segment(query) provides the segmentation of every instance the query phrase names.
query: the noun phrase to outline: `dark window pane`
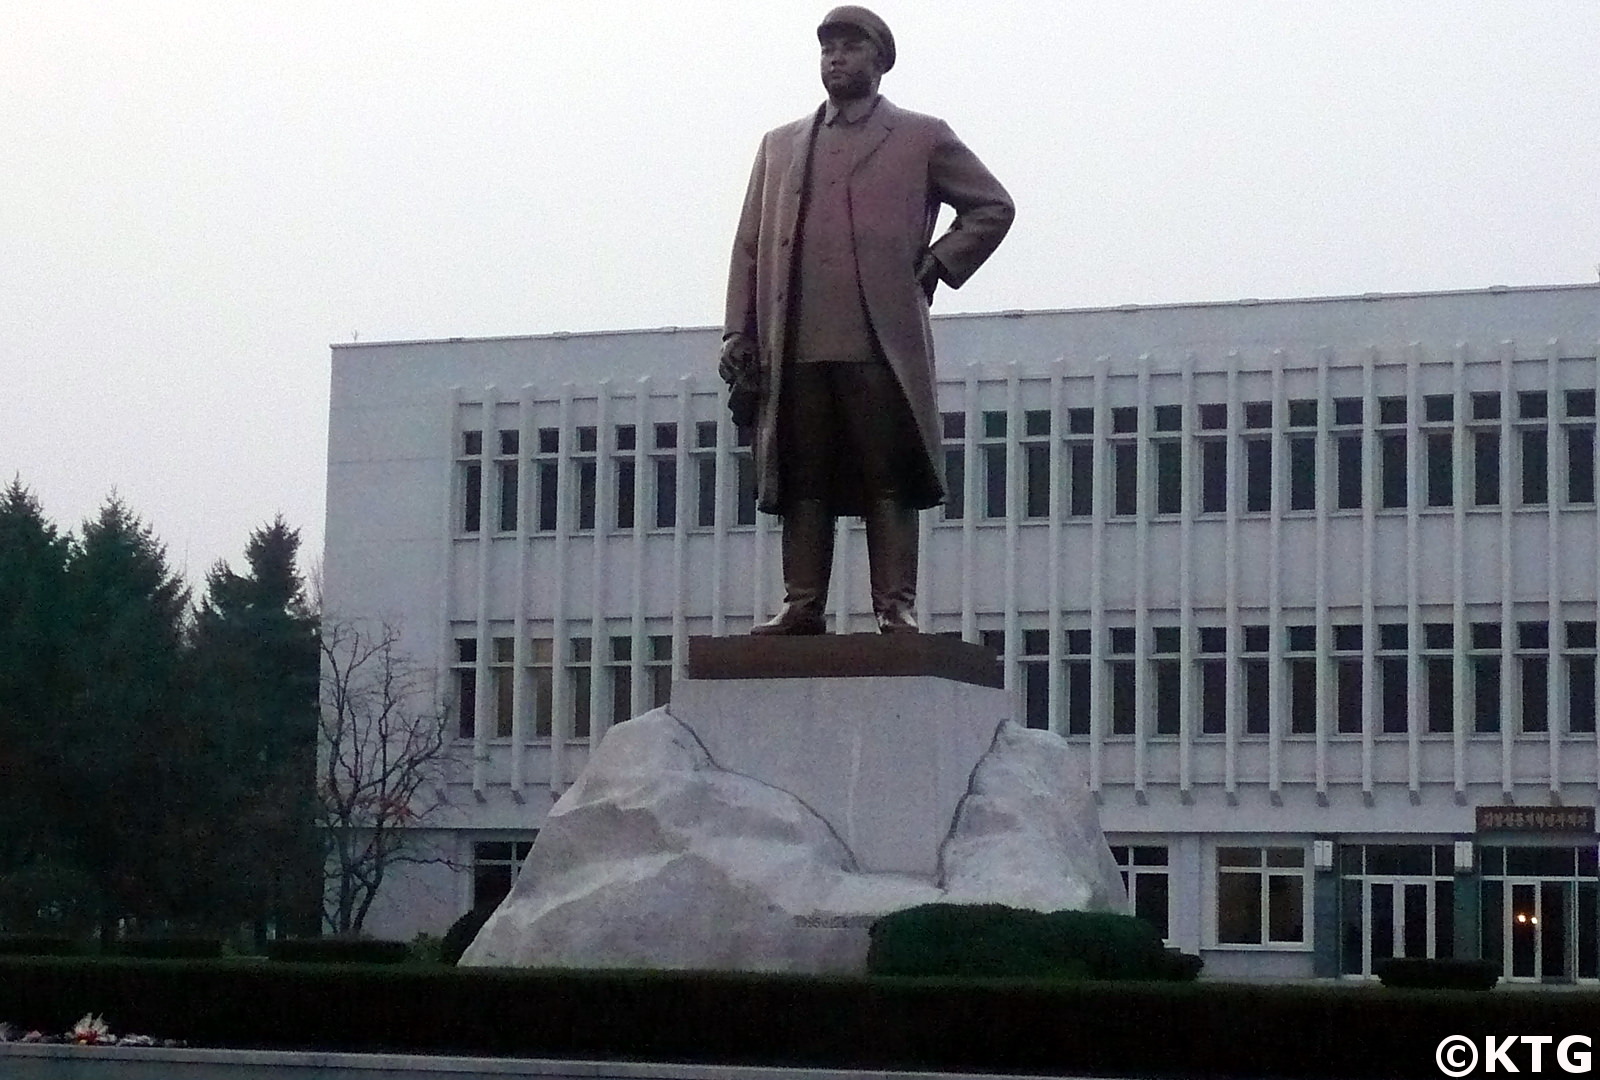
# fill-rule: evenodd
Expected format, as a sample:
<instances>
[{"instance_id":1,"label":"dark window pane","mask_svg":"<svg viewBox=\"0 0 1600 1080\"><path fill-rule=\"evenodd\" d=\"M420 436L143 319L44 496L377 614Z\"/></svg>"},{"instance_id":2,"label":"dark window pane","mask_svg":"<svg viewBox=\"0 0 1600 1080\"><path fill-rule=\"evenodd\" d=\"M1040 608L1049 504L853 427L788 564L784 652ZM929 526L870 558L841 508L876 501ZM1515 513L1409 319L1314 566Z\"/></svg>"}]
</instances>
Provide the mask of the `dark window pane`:
<instances>
[{"instance_id":1,"label":"dark window pane","mask_svg":"<svg viewBox=\"0 0 1600 1080\"><path fill-rule=\"evenodd\" d=\"M1453 456L1453 435L1449 432L1429 432L1426 437L1427 505L1437 507L1450 506L1453 502L1454 461Z\"/></svg>"},{"instance_id":2,"label":"dark window pane","mask_svg":"<svg viewBox=\"0 0 1600 1080\"><path fill-rule=\"evenodd\" d=\"M1362 648L1364 627L1359 624L1340 624L1332 627L1333 647L1336 651L1356 651Z\"/></svg>"},{"instance_id":3,"label":"dark window pane","mask_svg":"<svg viewBox=\"0 0 1600 1080\"><path fill-rule=\"evenodd\" d=\"M1316 627L1312 625L1291 625L1286 628L1285 640L1289 651L1300 652L1314 651L1316 647Z\"/></svg>"},{"instance_id":4,"label":"dark window pane","mask_svg":"<svg viewBox=\"0 0 1600 1080\"><path fill-rule=\"evenodd\" d=\"M1521 479L1522 489L1521 500L1524 505L1541 505L1548 502L1548 450L1546 432L1541 430L1522 430L1521 435Z\"/></svg>"},{"instance_id":5,"label":"dark window pane","mask_svg":"<svg viewBox=\"0 0 1600 1080\"><path fill-rule=\"evenodd\" d=\"M1385 650L1406 649L1408 641L1408 625L1403 623L1379 624L1379 648Z\"/></svg>"},{"instance_id":6,"label":"dark window pane","mask_svg":"<svg viewBox=\"0 0 1600 1080\"><path fill-rule=\"evenodd\" d=\"M499 531L509 533L517 528L517 461L501 461L496 468L499 472Z\"/></svg>"},{"instance_id":7,"label":"dark window pane","mask_svg":"<svg viewBox=\"0 0 1600 1080\"><path fill-rule=\"evenodd\" d=\"M696 446L703 449L716 447L717 441L717 423L713 421L700 421L695 424L696 436ZM582 432L589 429L580 429L580 448L582 448Z\"/></svg>"},{"instance_id":8,"label":"dark window pane","mask_svg":"<svg viewBox=\"0 0 1600 1080\"><path fill-rule=\"evenodd\" d=\"M475 669L457 670L457 699L458 733L461 738L472 738L475 734L476 706L476 692L477 686Z\"/></svg>"},{"instance_id":9,"label":"dark window pane","mask_svg":"<svg viewBox=\"0 0 1600 1080\"><path fill-rule=\"evenodd\" d=\"M1223 653L1226 649L1226 627L1201 627L1198 632L1199 636L1199 650L1204 653Z\"/></svg>"},{"instance_id":10,"label":"dark window pane","mask_svg":"<svg viewBox=\"0 0 1600 1080\"><path fill-rule=\"evenodd\" d=\"M516 455L519 451L520 435L518 430L514 429L499 430L499 454L504 455Z\"/></svg>"},{"instance_id":11,"label":"dark window pane","mask_svg":"<svg viewBox=\"0 0 1600 1080\"><path fill-rule=\"evenodd\" d=\"M1334 668L1337 699L1337 731L1342 734L1359 734L1363 729L1363 664L1359 659L1341 659L1336 662Z\"/></svg>"},{"instance_id":12,"label":"dark window pane","mask_svg":"<svg viewBox=\"0 0 1600 1080\"><path fill-rule=\"evenodd\" d=\"M1396 433L1382 436L1379 443L1380 455L1380 506L1387 508L1401 508L1408 504L1406 438L1404 434Z\"/></svg>"},{"instance_id":13,"label":"dark window pane","mask_svg":"<svg viewBox=\"0 0 1600 1080\"><path fill-rule=\"evenodd\" d=\"M637 439L637 432L634 425L618 425L615 430L615 448L620 451L632 451L636 449Z\"/></svg>"},{"instance_id":14,"label":"dark window pane","mask_svg":"<svg viewBox=\"0 0 1600 1080\"><path fill-rule=\"evenodd\" d=\"M1268 665L1266 661L1258 660L1241 661L1241 671L1243 686L1245 719L1244 732L1250 735L1266 735L1270 729L1270 685Z\"/></svg>"},{"instance_id":15,"label":"dark window pane","mask_svg":"<svg viewBox=\"0 0 1600 1080\"><path fill-rule=\"evenodd\" d=\"M1501 665L1498 657L1480 656L1472 658L1474 730L1483 733L1499 732L1500 728L1501 696Z\"/></svg>"},{"instance_id":16,"label":"dark window pane","mask_svg":"<svg viewBox=\"0 0 1600 1080\"><path fill-rule=\"evenodd\" d=\"M1159 626L1152 628L1152 651L1158 654L1172 654L1180 651L1181 644L1181 631L1179 627L1173 626Z\"/></svg>"},{"instance_id":17,"label":"dark window pane","mask_svg":"<svg viewBox=\"0 0 1600 1080\"><path fill-rule=\"evenodd\" d=\"M482 465L474 463L465 466L463 472L463 505L462 532L475 533L481 530Z\"/></svg>"},{"instance_id":18,"label":"dark window pane","mask_svg":"<svg viewBox=\"0 0 1600 1080\"><path fill-rule=\"evenodd\" d=\"M1066 687L1066 730L1068 735L1088 735L1090 730L1091 698L1091 678L1089 661L1071 661L1064 664L1064 672Z\"/></svg>"},{"instance_id":19,"label":"dark window pane","mask_svg":"<svg viewBox=\"0 0 1600 1080\"><path fill-rule=\"evenodd\" d=\"M1164 940L1168 935L1168 876L1164 873L1141 873L1136 876L1137 885L1133 899L1135 916L1151 924Z\"/></svg>"},{"instance_id":20,"label":"dark window pane","mask_svg":"<svg viewBox=\"0 0 1600 1080\"><path fill-rule=\"evenodd\" d=\"M1359 398L1335 398L1334 403L1334 423L1338 425L1357 425L1362 422L1363 414L1363 401Z\"/></svg>"},{"instance_id":21,"label":"dark window pane","mask_svg":"<svg viewBox=\"0 0 1600 1080\"><path fill-rule=\"evenodd\" d=\"M554 454L559 452L559 430L554 428L540 428L537 437L538 453L543 454Z\"/></svg>"},{"instance_id":22,"label":"dark window pane","mask_svg":"<svg viewBox=\"0 0 1600 1080\"><path fill-rule=\"evenodd\" d=\"M1501 414L1501 406L1500 395L1495 392L1476 392L1471 395L1471 415L1473 420L1482 420L1499 419Z\"/></svg>"},{"instance_id":23,"label":"dark window pane","mask_svg":"<svg viewBox=\"0 0 1600 1080\"><path fill-rule=\"evenodd\" d=\"M546 532L555 531L557 524L559 491L558 490L558 467L555 462L541 461L536 464L537 480L538 511L537 530Z\"/></svg>"},{"instance_id":24,"label":"dark window pane","mask_svg":"<svg viewBox=\"0 0 1600 1080\"><path fill-rule=\"evenodd\" d=\"M616 463L615 524L616 529L630 529L634 527L635 511L636 466L634 460L621 460Z\"/></svg>"},{"instance_id":25,"label":"dark window pane","mask_svg":"<svg viewBox=\"0 0 1600 1080\"><path fill-rule=\"evenodd\" d=\"M1227 426L1227 405L1220 403L1206 403L1198 405L1198 426L1203 430L1225 430Z\"/></svg>"},{"instance_id":26,"label":"dark window pane","mask_svg":"<svg viewBox=\"0 0 1600 1080\"><path fill-rule=\"evenodd\" d=\"M1244 428L1249 429L1260 429L1272 427L1272 404L1268 402L1247 402L1243 404L1244 418Z\"/></svg>"},{"instance_id":27,"label":"dark window pane","mask_svg":"<svg viewBox=\"0 0 1600 1080\"><path fill-rule=\"evenodd\" d=\"M1200 510L1204 513L1220 513L1227 509L1227 443L1219 439L1208 439L1200 443Z\"/></svg>"},{"instance_id":28,"label":"dark window pane","mask_svg":"<svg viewBox=\"0 0 1600 1080\"><path fill-rule=\"evenodd\" d=\"M1500 442L1498 432L1490 431L1474 432L1474 501L1476 505L1497 505L1500 501Z\"/></svg>"},{"instance_id":29,"label":"dark window pane","mask_svg":"<svg viewBox=\"0 0 1600 1080\"><path fill-rule=\"evenodd\" d=\"M577 467L578 491L578 521L577 528L581 530L593 530L595 526L597 485L597 463L592 459L578 462Z\"/></svg>"},{"instance_id":30,"label":"dark window pane","mask_svg":"<svg viewBox=\"0 0 1600 1080\"><path fill-rule=\"evenodd\" d=\"M677 492L677 473L675 460L669 458L655 460L655 508L654 523L656 527L665 528L674 526L676 522Z\"/></svg>"},{"instance_id":31,"label":"dark window pane","mask_svg":"<svg viewBox=\"0 0 1600 1080\"><path fill-rule=\"evenodd\" d=\"M1182 467L1181 462L1181 447L1178 442L1163 440L1155 444L1156 488L1156 513L1174 514L1182 511L1181 492Z\"/></svg>"},{"instance_id":32,"label":"dark window pane","mask_svg":"<svg viewBox=\"0 0 1600 1080\"><path fill-rule=\"evenodd\" d=\"M1244 441L1245 463L1245 511L1250 512L1266 512L1271 510L1271 442L1264 439L1252 439Z\"/></svg>"},{"instance_id":33,"label":"dark window pane","mask_svg":"<svg viewBox=\"0 0 1600 1080\"><path fill-rule=\"evenodd\" d=\"M1340 436L1335 443L1337 458L1337 508L1342 509L1357 509L1362 506L1363 470L1362 438L1358 435Z\"/></svg>"},{"instance_id":34,"label":"dark window pane","mask_svg":"<svg viewBox=\"0 0 1600 1080\"><path fill-rule=\"evenodd\" d=\"M1449 649L1453 647L1454 630L1453 623L1425 623L1423 627L1423 646L1427 649Z\"/></svg>"},{"instance_id":35,"label":"dark window pane","mask_svg":"<svg viewBox=\"0 0 1600 1080\"><path fill-rule=\"evenodd\" d=\"M577 431L578 452L583 453L594 453L597 448L597 429L593 426L580 426ZM710 425L712 432L712 437L714 442L715 425L713 421Z\"/></svg>"},{"instance_id":36,"label":"dark window pane","mask_svg":"<svg viewBox=\"0 0 1600 1080\"><path fill-rule=\"evenodd\" d=\"M1296 734L1314 733L1316 729L1316 664L1314 660L1293 660L1288 663L1290 706L1290 731Z\"/></svg>"},{"instance_id":37,"label":"dark window pane","mask_svg":"<svg viewBox=\"0 0 1600 1080\"><path fill-rule=\"evenodd\" d=\"M1317 401L1313 399L1303 399L1288 401L1288 417L1287 422L1289 427L1314 427L1317 423Z\"/></svg>"},{"instance_id":38,"label":"dark window pane","mask_svg":"<svg viewBox=\"0 0 1600 1080\"><path fill-rule=\"evenodd\" d=\"M1407 403L1405 397L1381 397L1379 401L1379 423L1383 425L1402 424L1406 422Z\"/></svg>"},{"instance_id":39,"label":"dark window pane","mask_svg":"<svg viewBox=\"0 0 1600 1080\"><path fill-rule=\"evenodd\" d=\"M741 454L735 458L736 480L736 508L735 523L740 526L751 526L756 524L757 504L757 481L754 457L748 454Z\"/></svg>"},{"instance_id":40,"label":"dark window pane","mask_svg":"<svg viewBox=\"0 0 1600 1080\"><path fill-rule=\"evenodd\" d=\"M674 449L677 445L678 430L676 423L655 423L654 428L654 445L656 449Z\"/></svg>"},{"instance_id":41,"label":"dark window pane","mask_svg":"<svg viewBox=\"0 0 1600 1080\"><path fill-rule=\"evenodd\" d=\"M964 449L947 447L944 451L944 461L946 496L943 511L944 520L960 520L964 517L965 495L965 456Z\"/></svg>"},{"instance_id":42,"label":"dark window pane","mask_svg":"<svg viewBox=\"0 0 1600 1080\"><path fill-rule=\"evenodd\" d=\"M1526 733L1540 733L1548 731L1548 660L1543 657L1524 657L1520 659L1521 721L1521 730Z\"/></svg>"},{"instance_id":43,"label":"dark window pane","mask_svg":"<svg viewBox=\"0 0 1600 1080\"><path fill-rule=\"evenodd\" d=\"M1385 656L1378 659L1379 668L1382 723L1382 732L1392 734L1408 732L1408 708L1409 698L1407 662L1404 658Z\"/></svg>"},{"instance_id":44,"label":"dark window pane","mask_svg":"<svg viewBox=\"0 0 1600 1080\"><path fill-rule=\"evenodd\" d=\"M983 447L985 487L985 516L992 518L1002 518L1006 516L1007 509L1006 504L1007 499L1006 486L1007 454L1005 445L992 445Z\"/></svg>"},{"instance_id":45,"label":"dark window pane","mask_svg":"<svg viewBox=\"0 0 1600 1080\"><path fill-rule=\"evenodd\" d=\"M477 430L462 432L463 455L468 456L477 456L482 454L482 432Z\"/></svg>"},{"instance_id":46,"label":"dark window pane","mask_svg":"<svg viewBox=\"0 0 1600 1080\"><path fill-rule=\"evenodd\" d=\"M1032 518L1046 517L1049 511L1050 472L1049 449L1047 444L1034 443L1024 446L1025 496L1025 516Z\"/></svg>"},{"instance_id":47,"label":"dark window pane","mask_svg":"<svg viewBox=\"0 0 1600 1080\"><path fill-rule=\"evenodd\" d=\"M1113 461L1113 515L1134 515L1137 511L1137 445L1132 443L1117 443L1112 445Z\"/></svg>"},{"instance_id":48,"label":"dark window pane","mask_svg":"<svg viewBox=\"0 0 1600 1080\"><path fill-rule=\"evenodd\" d=\"M1573 656L1568 659L1568 731L1575 733L1592 733L1596 729L1596 661L1594 656Z\"/></svg>"},{"instance_id":49,"label":"dark window pane","mask_svg":"<svg viewBox=\"0 0 1600 1080\"><path fill-rule=\"evenodd\" d=\"M947 440L959 440L963 438L965 433L965 414L957 412L941 413L942 433L943 438Z\"/></svg>"},{"instance_id":50,"label":"dark window pane","mask_svg":"<svg viewBox=\"0 0 1600 1080\"><path fill-rule=\"evenodd\" d=\"M1218 942L1225 944L1249 944L1262 942L1261 912L1262 902L1261 894L1262 876L1258 873L1219 873L1218 878Z\"/></svg>"},{"instance_id":51,"label":"dark window pane","mask_svg":"<svg viewBox=\"0 0 1600 1080\"><path fill-rule=\"evenodd\" d=\"M1050 432L1051 414L1049 410L1029 410L1024 413L1024 434L1029 437L1040 436L1048 436Z\"/></svg>"},{"instance_id":52,"label":"dark window pane","mask_svg":"<svg viewBox=\"0 0 1600 1080\"><path fill-rule=\"evenodd\" d=\"M1275 874L1268 877L1268 939L1274 942L1301 942L1304 937L1303 881L1300 877Z\"/></svg>"},{"instance_id":53,"label":"dark window pane","mask_svg":"<svg viewBox=\"0 0 1600 1080\"><path fill-rule=\"evenodd\" d=\"M1522 419L1539 419L1546 418L1548 414L1548 402L1546 393L1542 391L1521 391L1517 393L1518 407L1518 416Z\"/></svg>"},{"instance_id":54,"label":"dark window pane","mask_svg":"<svg viewBox=\"0 0 1600 1080\"><path fill-rule=\"evenodd\" d=\"M1288 440L1289 462L1289 501L1291 510L1311 510L1315 508L1316 477L1315 472L1315 440L1310 437L1296 437Z\"/></svg>"},{"instance_id":55,"label":"dark window pane","mask_svg":"<svg viewBox=\"0 0 1600 1080\"><path fill-rule=\"evenodd\" d=\"M1182 406L1173 404L1156 405L1154 411L1155 427L1156 431L1177 431L1182 429Z\"/></svg>"},{"instance_id":56,"label":"dark window pane","mask_svg":"<svg viewBox=\"0 0 1600 1080\"><path fill-rule=\"evenodd\" d=\"M699 456L697 461L696 508L696 524L701 527L712 527L715 523L716 499L716 460L710 456Z\"/></svg>"},{"instance_id":57,"label":"dark window pane","mask_svg":"<svg viewBox=\"0 0 1600 1080\"><path fill-rule=\"evenodd\" d=\"M1069 485L1068 513L1072 516L1089 516L1093 509L1093 455L1092 446L1086 443L1072 443L1068 445Z\"/></svg>"},{"instance_id":58,"label":"dark window pane","mask_svg":"<svg viewBox=\"0 0 1600 1080\"><path fill-rule=\"evenodd\" d=\"M1071 408L1067 410L1068 432L1072 434L1093 434L1095 426L1094 422L1095 410L1091 408Z\"/></svg>"},{"instance_id":59,"label":"dark window pane","mask_svg":"<svg viewBox=\"0 0 1600 1080\"><path fill-rule=\"evenodd\" d=\"M1155 719L1156 735L1177 735L1180 729L1180 667L1178 661L1157 661L1152 664L1155 686Z\"/></svg>"},{"instance_id":60,"label":"dark window pane","mask_svg":"<svg viewBox=\"0 0 1600 1080\"><path fill-rule=\"evenodd\" d=\"M1596 415L1596 392L1592 390L1584 390L1570 389L1565 391L1565 415L1569 417L1592 417Z\"/></svg>"},{"instance_id":61,"label":"dark window pane","mask_svg":"<svg viewBox=\"0 0 1600 1080\"><path fill-rule=\"evenodd\" d=\"M1595 502L1595 440L1593 428L1567 428L1567 502L1574 504L1587 504Z\"/></svg>"},{"instance_id":62,"label":"dark window pane","mask_svg":"<svg viewBox=\"0 0 1600 1080\"><path fill-rule=\"evenodd\" d=\"M1427 730L1431 733L1448 733L1454 730L1454 710L1453 687L1454 669L1453 660L1445 657L1430 657L1424 662L1427 682L1427 709L1428 723Z\"/></svg>"},{"instance_id":63,"label":"dark window pane","mask_svg":"<svg viewBox=\"0 0 1600 1080\"><path fill-rule=\"evenodd\" d=\"M1116 735L1130 735L1134 733L1136 714L1136 688L1134 663L1130 661L1117 661L1109 663L1111 681L1111 734Z\"/></svg>"},{"instance_id":64,"label":"dark window pane","mask_svg":"<svg viewBox=\"0 0 1600 1080\"><path fill-rule=\"evenodd\" d=\"M1135 650L1135 627L1113 627L1109 629L1110 641L1110 651L1115 654L1132 654Z\"/></svg>"},{"instance_id":65,"label":"dark window pane","mask_svg":"<svg viewBox=\"0 0 1600 1080\"><path fill-rule=\"evenodd\" d=\"M1440 422L1452 420L1454 399L1452 395L1446 394L1424 395L1424 420L1430 422Z\"/></svg>"},{"instance_id":66,"label":"dark window pane","mask_svg":"<svg viewBox=\"0 0 1600 1080\"><path fill-rule=\"evenodd\" d=\"M1270 628L1264 625L1248 625L1243 628L1243 651L1249 653L1267 652L1269 646L1269 640Z\"/></svg>"},{"instance_id":67,"label":"dark window pane","mask_svg":"<svg viewBox=\"0 0 1600 1080\"><path fill-rule=\"evenodd\" d=\"M1199 664L1201 700L1200 705L1202 734L1219 735L1225 732L1227 710L1226 705L1226 665L1224 661L1210 660Z\"/></svg>"},{"instance_id":68,"label":"dark window pane","mask_svg":"<svg viewBox=\"0 0 1600 1080\"><path fill-rule=\"evenodd\" d=\"M1049 726L1049 700L1048 691L1049 673L1047 664L1038 662L1022 664L1022 669L1026 727L1046 730Z\"/></svg>"},{"instance_id":69,"label":"dark window pane","mask_svg":"<svg viewBox=\"0 0 1600 1080\"><path fill-rule=\"evenodd\" d=\"M1138 428L1138 415L1139 411L1137 407L1116 407L1111 410L1111 429L1113 434L1124 434L1136 432Z\"/></svg>"},{"instance_id":70,"label":"dark window pane","mask_svg":"<svg viewBox=\"0 0 1600 1080\"><path fill-rule=\"evenodd\" d=\"M1007 432L1007 414L1002 411L985 411L982 415L983 434L985 438L1004 438Z\"/></svg>"}]
</instances>

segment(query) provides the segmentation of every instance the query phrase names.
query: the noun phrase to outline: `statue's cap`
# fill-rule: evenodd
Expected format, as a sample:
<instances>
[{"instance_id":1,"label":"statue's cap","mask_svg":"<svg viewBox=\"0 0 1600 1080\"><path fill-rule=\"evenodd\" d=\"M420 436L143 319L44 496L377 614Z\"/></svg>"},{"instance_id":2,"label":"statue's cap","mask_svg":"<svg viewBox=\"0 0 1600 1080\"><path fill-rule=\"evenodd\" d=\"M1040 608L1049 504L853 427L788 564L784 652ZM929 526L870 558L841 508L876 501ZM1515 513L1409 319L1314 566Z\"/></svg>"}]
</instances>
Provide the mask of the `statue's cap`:
<instances>
[{"instance_id":1,"label":"statue's cap","mask_svg":"<svg viewBox=\"0 0 1600 1080\"><path fill-rule=\"evenodd\" d=\"M825 16L818 28L819 41L827 29L839 27L849 27L858 30L876 44L883 59L883 69L885 73L894 66L896 55L894 38L886 23L877 15L864 7L853 5L843 5L834 8Z\"/></svg>"}]
</instances>

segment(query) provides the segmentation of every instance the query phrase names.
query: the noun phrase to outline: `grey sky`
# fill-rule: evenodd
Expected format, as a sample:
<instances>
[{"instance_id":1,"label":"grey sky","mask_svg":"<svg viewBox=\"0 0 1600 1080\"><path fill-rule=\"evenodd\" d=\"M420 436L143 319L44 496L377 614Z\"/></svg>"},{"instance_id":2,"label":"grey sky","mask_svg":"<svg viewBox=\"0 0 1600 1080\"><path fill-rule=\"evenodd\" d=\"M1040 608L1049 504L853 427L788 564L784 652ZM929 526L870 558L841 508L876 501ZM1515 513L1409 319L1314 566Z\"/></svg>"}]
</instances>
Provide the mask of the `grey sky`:
<instances>
[{"instance_id":1,"label":"grey sky","mask_svg":"<svg viewBox=\"0 0 1600 1080\"><path fill-rule=\"evenodd\" d=\"M819 101L814 30L823 2L529 3L38 3L0 13L0 472L21 475L56 521L73 528L115 487L152 525L193 581L218 557L238 563L247 532L281 510L321 554L329 342L714 323L719 320L727 247L754 149L762 132ZM1012 191L1020 211L1013 235L966 289L941 295L940 311L1042 308L1590 281L1600 265L1600 91L1594 67L1600 8L1593 0L1431 0L1072 2L878 0L901 54L882 89L900 105L944 116Z\"/></svg>"}]
</instances>

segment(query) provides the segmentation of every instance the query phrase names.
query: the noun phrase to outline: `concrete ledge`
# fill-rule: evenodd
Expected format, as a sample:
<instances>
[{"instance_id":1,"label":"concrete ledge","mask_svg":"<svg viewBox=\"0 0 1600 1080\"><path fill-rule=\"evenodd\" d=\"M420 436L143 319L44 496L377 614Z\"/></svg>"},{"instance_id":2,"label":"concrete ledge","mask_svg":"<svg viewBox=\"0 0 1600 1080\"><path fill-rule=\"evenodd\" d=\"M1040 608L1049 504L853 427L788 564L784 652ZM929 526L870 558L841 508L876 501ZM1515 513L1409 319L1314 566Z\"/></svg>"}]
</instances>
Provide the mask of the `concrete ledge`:
<instances>
[{"instance_id":1,"label":"concrete ledge","mask_svg":"<svg viewBox=\"0 0 1600 1080\"><path fill-rule=\"evenodd\" d=\"M964 1080L1009 1080L996 1074L962 1074L627 1062L276 1051L0 1044L0 1075L9 1080L271 1080L413 1080L521 1077L536 1077L550 1080L838 1080L893 1077L897 1080L940 1080L959 1076Z\"/></svg>"},{"instance_id":2,"label":"concrete ledge","mask_svg":"<svg viewBox=\"0 0 1600 1080\"><path fill-rule=\"evenodd\" d=\"M871 677L878 676L933 676L971 685L994 688L1003 687L1003 669L991 650L947 636L928 634L859 634L786 637L690 637L685 675L690 680Z\"/></svg>"}]
</instances>

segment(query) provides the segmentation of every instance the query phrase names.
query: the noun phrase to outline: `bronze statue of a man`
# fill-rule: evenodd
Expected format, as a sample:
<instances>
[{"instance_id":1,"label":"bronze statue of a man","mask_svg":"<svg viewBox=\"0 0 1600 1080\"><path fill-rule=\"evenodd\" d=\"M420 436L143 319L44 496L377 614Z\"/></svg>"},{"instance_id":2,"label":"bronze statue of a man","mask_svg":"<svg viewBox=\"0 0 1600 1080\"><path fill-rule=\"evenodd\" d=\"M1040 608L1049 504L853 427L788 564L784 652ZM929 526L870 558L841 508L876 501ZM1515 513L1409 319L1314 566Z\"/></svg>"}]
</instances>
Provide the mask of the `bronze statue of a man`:
<instances>
[{"instance_id":1,"label":"bronze statue of a man","mask_svg":"<svg viewBox=\"0 0 1600 1080\"><path fill-rule=\"evenodd\" d=\"M776 617L753 628L755 634L822 634L836 516L861 516L865 521L873 608L881 632L916 631L917 511L944 502L929 306L938 283L961 286L1002 241L1014 215L1008 192L940 119L899 109L877 93L880 78L896 61L894 37L882 19L860 6L841 6L830 11L818 28L826 101L812 114L766 134L754 165L733 249L719 374L737 391L755 395L754 436L760 510L781 515L785 603ZM930 244L940 204L949 204L957 215L942 237Z\"/></svg>"}]
</instances>

